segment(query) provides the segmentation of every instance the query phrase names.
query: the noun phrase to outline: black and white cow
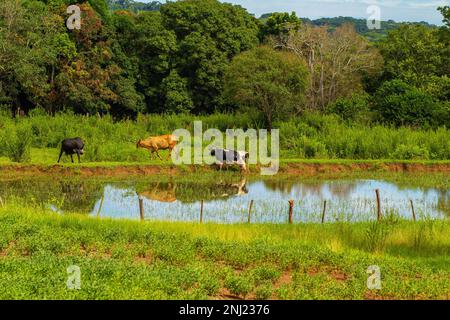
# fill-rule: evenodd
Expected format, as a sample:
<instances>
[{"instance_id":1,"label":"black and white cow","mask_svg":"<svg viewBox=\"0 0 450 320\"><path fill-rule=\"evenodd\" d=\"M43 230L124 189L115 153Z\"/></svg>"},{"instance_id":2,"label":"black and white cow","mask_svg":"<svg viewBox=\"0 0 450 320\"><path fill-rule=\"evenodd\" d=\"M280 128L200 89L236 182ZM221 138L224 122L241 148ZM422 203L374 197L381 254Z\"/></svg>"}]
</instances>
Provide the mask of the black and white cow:
<instances>
[{"instance_id":1,"label":"black and white cow","mask_svg":"<svg viewBox=\"0 0 450 320\"><path fill-rule=\"evenodd\" d=\"M228 165L237 164L239 165L242 171L247 171L246 160L248 159L249 153L245 151L238 151L220 148L212 148L210 154L216 158L216 164L218 164L220 171L224 165Z\"/></svg>"}]
</instances>

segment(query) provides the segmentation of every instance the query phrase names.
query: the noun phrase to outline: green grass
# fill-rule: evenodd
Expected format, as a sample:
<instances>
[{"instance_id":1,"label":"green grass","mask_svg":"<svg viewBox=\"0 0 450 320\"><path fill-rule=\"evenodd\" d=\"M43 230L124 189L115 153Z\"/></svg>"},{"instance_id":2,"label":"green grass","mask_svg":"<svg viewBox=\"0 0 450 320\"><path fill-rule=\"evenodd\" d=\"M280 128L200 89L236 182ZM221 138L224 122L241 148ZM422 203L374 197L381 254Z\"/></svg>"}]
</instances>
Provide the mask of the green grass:
<instances>
[{"instance_id":1,"label":"green grass","mask_svg":"<svg viewBox=\"0 0 450 320\"><path fill-rule=\"evenodd\" d=\"M141 149L136 150L135 146L130 150L126 151L135 154L129 160L119 161L94 160L81 156L81 164L79 164L76 155L74 155L74 164L71 163L70 157L63 155L61 159L60 165L70 167L93 167L98 166L105 167L124 166L147 165L159 165L163 166L172 165L171 160L166 160L168 153L167 151L160 151L163 161L156 158L151 161L148 151ZM385 159L358 159L312 159L290 158L280 158L280 166L283 167L292 164L312 164L335 165L369 164L374 166L388 164L411 164L434 165L450 165L450 160L407 160ZM57 164L59 153L59 149L55 148L31 148L29 160L22 165L34 165L51 166ZM12 161L7 157L0 157L0 165L20 165L19 163Z\"/></svg>"},{"instance_id":2,"label":"green grass","mask_svg":"<svg viewBox=\"0 0 450 320\"><path fill-rule=\"evenodd\" d=\"M140 139L155 135L168 134L177 129L185 129L193 133L193 121L202 121L204 133L208 128L217 128L223 132L227 129L263 129L264 125L249 114L217 114L206 116L180 115L139 115L135 121L129 120L115 121L109 116L102 117L65 114L58 114L53 117L37 114L15 120L0 114L0 156L14 161L49 164L55 162L58 156L58 149L62 140L69 137L82 137L86 144L86 153L83 157L85 162L148 162L149 154L143 150L136 151L136 142ZM280 159L350 159L354 160L375 159L414 160L424 161L429 160L450 160L450 131L445 127L425 129L418 129L405 127L397 128L375 124L347 123L332 115L322 115L311 113L273 124L280 130ZM29 147L33 148L30 160Z\"/></svg>"},{"instance_id":3,"label":"green grass","mask_svg":"<svg viewBox=\"0 0 450 320\"><path fill-rule=\"evenodd\" d=\"M450 291L450 223L446 221L424 221L415 223L403 221L385 221L381 224L371 223L350 224L344 223L329 224L261 225L231 225L120 221L98 220L77 215L56 215L39 208L29 208L12 204L0 208L0 299L209 299L237 297L241 298L308 299L364 299L375 298L398 299L447 299ZM373 264L381 268L382 290L370 290L366 288L367 268ZM71 264L81 267L81 290L66 289L67 269Z\"/></svg>"}]
</instances>

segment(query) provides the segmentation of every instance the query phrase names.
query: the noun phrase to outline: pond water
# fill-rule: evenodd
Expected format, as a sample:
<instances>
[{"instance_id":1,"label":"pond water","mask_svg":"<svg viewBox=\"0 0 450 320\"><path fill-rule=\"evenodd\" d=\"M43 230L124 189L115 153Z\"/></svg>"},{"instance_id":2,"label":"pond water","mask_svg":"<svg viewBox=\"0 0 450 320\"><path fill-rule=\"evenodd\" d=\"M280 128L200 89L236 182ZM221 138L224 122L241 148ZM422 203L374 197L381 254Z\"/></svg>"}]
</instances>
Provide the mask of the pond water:
<instances>
[{"instance_id":1,"label":"pond water","mask_svg":"<svg viewBox=\"0 0 450 320\"><path fill-rule=\"evenodd\" d=\"M294 222L321 222L324 202L327 201L325 218L326 222L345 221L364 221L377 219L376 189L380 190L382 216L391 215L412 220L411 200L412 200L417 218L446 219L450 218L450 190L434 188L404 187L392 182L381 180L340 180L305 182L299 181L250 180L234 178L207 182L195 181L178 181L174 180L161 182L141 180L137 181L108 181L104 182L84 180L72 181L35 181L31 182L15 181L3 182L0 188L0 195L3 199L23 197L27 201L42 204L58 212L82 212L93 216L123 219L140 219L139 198L143 199L144 220L181 221L200 221L201 200L204 200L202 222L235 223L247 223L249 204L253 199L251 218L252 223L284 223L288 221L289 199L294 200L293 218Z\"/></svg>"}]
</instances>

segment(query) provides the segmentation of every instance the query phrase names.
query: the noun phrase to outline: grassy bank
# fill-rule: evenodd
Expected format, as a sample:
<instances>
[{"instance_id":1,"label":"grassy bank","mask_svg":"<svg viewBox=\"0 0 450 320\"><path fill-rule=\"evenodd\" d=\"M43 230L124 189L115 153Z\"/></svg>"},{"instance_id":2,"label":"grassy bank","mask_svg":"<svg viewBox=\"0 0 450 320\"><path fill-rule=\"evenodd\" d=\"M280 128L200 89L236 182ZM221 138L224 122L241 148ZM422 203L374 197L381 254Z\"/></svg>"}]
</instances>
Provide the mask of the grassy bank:
<instances>
[{"instance_id":1,"label":"grassy bank","mask_svg":"<svg viewBox=\"0 0 450 320\"><path fill-rule=\"evenodd\" d=\"M280 157L280 166L285 167L291 164L338 165L364 164L379 165L392 163L397 164L446 165L450 166L450 159L444 160L414 159L392 159L388 158L384 159L345 159L331 158L333 159L319 158L310 159L290 157L292 158L286 158ZM150 159L149 152L145 150L137 150L133 145L129 153L133 152L135 156L123 161L92 161L82 156L79 165L75 154L74 157L74 163L72 164L70 158L63 155L61 159L60 165L67 167L90 167L101 166L105 167L118 166L126 166L147 165L172 166L172 160L166 160L169 151L159 151L164 160L159 160L155 155L154 159ZM57 164L59 152L59 148L31 148L28 161L21 163L13 161L6 156L0 156L0 165L33 165L52 166Z\"/></svg>"},{"instance_id":2,"label":"grassy bank","mask_svg":"<svg viewBox=\"0 0 450 320\"><path fill-rule=\"evenodd\" d=\"M82 137L86 143L86 153L83 158L85 162L146 162L149 158L148 152L136 149L137 140L145 137L170 133L177 129L183 128L193 132L194 121L201 121L203 132L210 128L216 128L224 132L227 129L260 129L264 127L261 121L248 114L231 115L227 114L218 114L206 116L180 115L141 115L135 120L114 121L111 117L81 116L66 114L59 114L53 117L32 113L29 117L14 119L0 115L0 156L13 161L47 163L54 163L58 155L58 149L62 140L68 137ZM306 114L288 121L274 123L274 128L280 129L280 159L350 159L355 160L368 159L421 160L450 160L450 131L444 127L432 129L417 129L405 127L398 128L371 124L350 124L332 115Z\"/></svg>"},{"instance_id":3,"label":"grassy bank","mask_svg":"<svg viewBox=\"0 0 450 320\"><path fill-rule=\"evenodd\" d=\"M17 163L0 156L0 178L8 178L46 176L63 176L126 177L131 176L136 177L147 177L152 175L167 176L179 176L197 174L198 178L221 175L240 175L240 168L236 166L219 172L217 166L201 165L174 165L171 161L149 160L130 162L93 162L71 163L65 162L58 165L54 157L56 151L47 153L47 157L42 157L42 150L32 150L32 161L25 163ZM437 161L429 160L361 160L335 159L324 160L320 159L284 159L280 161L279 170L275 178L277 179L289 176L293 178L305 177L313 177L317 179L342 178L378 178L390 177L394 175L399 176L404 180L414 181L430 174L438 180L440 187L443 183L448 185L448 175L450 171L450 160L444 160ZM249 171L245 174L247 177L274 178L274 176L262 176L260 166L249 165Z\"/></svg>"},{"instance_id":4,"label":"grassy bank","mask_svg":"<svg viewBox=\"0 0 450 320\"><path fill-rule=\"evenodd\" d=\"M425 221L414 223L403 221L385 221L381 224L371 223L352 224L252 225L206 225L155 222L143 223L123 221L97 220L76 215L62 216L36 209L9 205L0 208L0 298L93 299L173 299L208 299L253 298L266 299L446 299L450 290L450 224L445 221ZM368 275L365 270L373 264L381 268L382 290L369 290L366 286ZM81 267L81 290L66 289L67 269L71 264Z\"/></svg>"}]
</instances>

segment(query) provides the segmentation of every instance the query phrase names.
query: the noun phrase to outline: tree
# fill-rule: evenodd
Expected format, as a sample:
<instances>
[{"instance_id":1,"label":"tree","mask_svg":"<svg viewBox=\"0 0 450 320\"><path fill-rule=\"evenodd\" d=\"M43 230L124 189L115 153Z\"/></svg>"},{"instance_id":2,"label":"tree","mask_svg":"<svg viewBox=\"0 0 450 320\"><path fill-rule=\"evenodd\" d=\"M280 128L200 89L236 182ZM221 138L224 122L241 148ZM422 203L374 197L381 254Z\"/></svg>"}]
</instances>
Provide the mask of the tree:
<instances>
[{"instance_id":1,"label":"tree","mask_svg":"<svg viewBox=\"0 0 450 320\"><path fill-rule=\"evenodd\" d=\"M343 98L339 98L334 102L327 106L327 111L339 115L343 120L356 121L370 120L369 113L369 107L371 96L365 92L363 93L355 93L348 97Z\"/></svg>"},{"instance_id":2,"label":"tree","mask_svg":"<svg viewBox=\"0 0 450 320\"><path fill-rule=\"evenodd\" d=\"M393 124L397 126L410 125L414 126L431 125L439 124L445 111L441 109L441 105L435 101L431 95L400 80L386 81L378 90L374 98L375 102L374 109L378 114L382 122Z\"/></svg>"},{"instance_id":3,"label":"tree","mask_svg":"<svg viewBox=\"0 0 450 320\"><path fill-rule=\"evenodd\" d=\"M188 90L194 103L194 113L210 112L223 107L222 93L223 89L223 76L232 58L239 53L255 47L259 43L258 39L259 25L256 19L252 16L242 7L220 2L216 0L184 0L175 2L168 2L160 8L164 27L174 32L176 36L179 49L173 57L172 62L180 76L188 80Z\"/></svg>"},{"instance_id":4,"label":"tree","mask_svg":"<svg viewBox=\"0 0 450 320\"><path fill-rule=\"evenodd\" d=\"M444 65L443 55L445 46L439 39L437 30L423 26L406 24L395 30L390 32L385 40L380 43L380 49L385 61L384 73L386 79L400 79L412 85L419 86L424 85L429 77L435 75L442 76L449 67Z\"/></svg>"},{"instance_id":5,"label":"tree","mask_svg":"<svg viewBox=\"0 0 450 320\"><path fill-rule=\"evenodd\" d=\"M135 74L126 72L123 67L128 67L115 58L123 55L110 25L106 22L110 18L104 0L88 0L79 5L82 11L82 30L68 31L65 25L67 4L75 2L71 0L25 0L5 0L0 3L0 75L2 103L7 103L11 106L29 110L35 107L42 107L49 113L68 109L81 113L110 112L119 115L132 114L143 109L143 98L135 90ZM92 6L99 9L98 13Z\"/></svg>"},{"instance_id":6,"label":"tree","mask_svg":"<svg viewBox=\"0 0 450 320\"><path fill-rule=\"evenodd\" d=\"M187 91L187 80L180 77L176 70L172 70L170 74L163 80L162 85L162 91L164 98L164 112L175 113L182 113L189 112L193 107L193 103Z\"/></svg>"},{"instance_id":7,"label":"tree","mask_svg":"<svg viewBox=\"0 0 450 320\"><path fill-rule=\"evenodd\" d=\"M62 109L68 108L80 113L106 113L111 112L116 115L122 116L136 113L143 110L143 98L136 91L134 74L127 73L121 65L121 61L115 60L122 55L120 47L118 46L111 27L103 21L101 16L88 3L80 4L82 15L82 29L71 31L71 38L76 44L77 54L74 59L67 61L61 60L60 71L55 80L56 86L55 91L58 95L58 102ZM99 3L104 0L94 0Z\"/></svg>"},{"instance_id":8,"label":"tree","mask_svg":"<svg viewBox=\"0 0 450 320\"><path fill-rule=\"evenodd\" d=\"M273 37L270 42L273 47L288 50L307 62L310 76L310 86L308 92L308 105L311 110L324 110L328 104L340 97L346 97L357 91L362 91L362 78L368 75L376 74L382 65L382 59L377 49L370 45L366 39L357 34L353 26L347 24L339 27L334 32L329 32L327 27L314 27L305 23L298 32L291 32L280 37Z\"/></svg>"},{"instance_id":9,"label":"tree","mask_svg":"<svg viewBox=\"0 0 450 320\"><path fill-rule=\"evenodd\" d=\"M33 1L24 3L18 0L6 0L0 2L0 85L2 93L1 99L13 108L21 107L25 109L29 109L36 105L46 105L47 98L51 88L48 82L48 71L58 58L58 48L63 49L61 34L61 29L59 25L62 21L58 16L48 13L44 3ZM69 49L60 51L68 54Z\"/></svg>"},{"instance_id":10,"label":"tree","mask_svg":"<svg viewBox=\"0 0 450 320\"><path fill-rule=\"evenodd\" d=\"M294 115L300 111L302 107L307 85L308 72L303 60L291 53L276 51L266 46L262 46L240 54L234 58L225 76L225 95L230 102L234 103L242 108L259 111L263 116L270 131L275 120Z\"/></svg>"},{"instance_id":11,"label":"tree","mask_svg":"<svg viewBox=\"0 0 450 320\"><path fill-rule=\"evenodd\" d=\"M450 27L450 6L441 6L443 7L438 7L438 9L441 13L443 16L443 23L448 27Z\"/></svg>"},{"instance_id":12,"label":"tree","mask_svg":"<svg viewBox=\"0 0 450 320\"><path fill-rule=\"evenodd\" d=\"M145 97L146 109L147 112L160 112L164 111L164 107L165 95L162 91L161 85L163 80L170 74L171 70L175 67L173 61L178 49L176 36L174 32L166 29L163 25L162 17L159 12L143 12L138 14L134 14L127 11L119 11L114 13L112 18L116 33L121 35L118 39L120 46L119 52L124 52L119 57L120 63L129 74L136 79L136 90Z\"/></svg>"},{"instance_id":13,"label":"tree","mask_svg":"<svg viewBox=\"0 0 450 320\"><path fill-rule=\"evenodd\" d=\"M443 58L443 67L444 69L442 73L450 78L450 6L438 7L438 10L442 13L443 17L443 22L445 25L440 28L438 32L439 41L443 44L444 48L441 54Z\"/></svg>"},{"instance_id":14,"label":"tree","mask_svg":"<svg viewBox=\"0 0 450 320\"><path fill-rule=\"evenodd\" d=\"M277 36L281 34L285 34L290 32L299 30L301 25L301 20L297 17L295 12L290 13L292 14L286 13L272 13L261 27L261 31L260 36L261 40L263 40L268 36L272 35L273 36Z\"/></svg>"}]
</instances>

